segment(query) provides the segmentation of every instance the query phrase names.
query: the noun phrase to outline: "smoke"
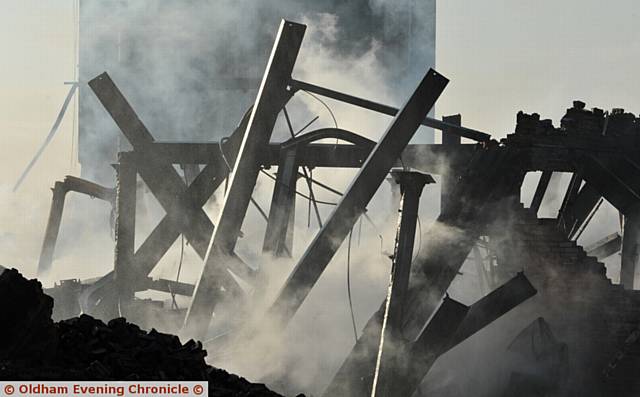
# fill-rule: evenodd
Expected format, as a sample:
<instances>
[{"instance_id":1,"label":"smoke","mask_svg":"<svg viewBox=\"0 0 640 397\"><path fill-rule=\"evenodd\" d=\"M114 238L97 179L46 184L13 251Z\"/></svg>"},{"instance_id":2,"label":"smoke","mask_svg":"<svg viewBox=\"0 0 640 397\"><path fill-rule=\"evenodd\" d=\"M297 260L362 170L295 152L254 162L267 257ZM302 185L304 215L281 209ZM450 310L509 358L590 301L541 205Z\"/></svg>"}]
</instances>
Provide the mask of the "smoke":
<instances>
[{"instance_id":1,"label":"smoke","mask_svg":"<svg viewBox=\"0 0 640 397\"><path fill-rule=\"evenodd\" d=\"M403 32L407 14L397 20L401 6L396 2L332 2L309 4L284 0L258 4L250 1L124 2L83 1L81 5L80 58L80 159L83 177L112 187L114 182L113 164L117 150L127 150L128 143L85 83L106 69L156 140L217 140L229 133L253 101L280 18L284 17L309 26L293 77L398 107L433 60L432 51L416 58L420 51L404 41L411 39ZM282 389L320 393L354 342L347 295L346 272L346 246L345 242L284 334L274 331L280 327L264 324L259 345L269 346L272 359L270 367L257 367L251 357L267 352L254 351L245 356L210 350L211 361L247 376L282 381ZM383 299L391 261L386 255L392 252L397 204L390 199L389 185L385 183L367 208L373 224L365 220L354 228L350 262L352 299L358 333ZM108 205L70 194L61 230L51 279L71 277L89 278L105 274L113 264L113 245ZM246 319L261 317L305 247L319 229L312 212L309 228L307 202L297 199L294 259L273 261L259 252L266 227L253 207L249 208L237 252L251 266L259 268L268 287L259 303L246 314ZM324 104L301 91L288 105L296 130L316 116L320 117L311 129L337 125L377 141L392 118L328 100ZM174 279L181 265L180 281L196 283L203 263L189 245L177 240L151 276ZM136 247L140 244L165 213L140 180L138 194ZM357 170L316 170L313 177L343 191ZM271 198L273 182L261 175L253 197L266 211ZM423 195L423 221L426 227L432 214L437 212L436 188L426 188L432 193ZM204 207L211 219L216 220L222 200L221 190ZM278 142L290 136L282 117L276 126L273 139ZM315 187L317 199L336 203L340 197ZM34 236L25 252L39 252L40 236ZM45 214L50 197L42 197L38 204ZM169 299L169 295L144 293L137 296ZM319 210L325 219L333 207L325 205ZM431 51L434 42L415 39ZM310 193L303 182L297 183L302 194ZM178 297L178 307L185 308L189 301ZM214 323L225 315L221 309ZM159 329L169 326L158 322Z\"/></svg>"}]
</instances>

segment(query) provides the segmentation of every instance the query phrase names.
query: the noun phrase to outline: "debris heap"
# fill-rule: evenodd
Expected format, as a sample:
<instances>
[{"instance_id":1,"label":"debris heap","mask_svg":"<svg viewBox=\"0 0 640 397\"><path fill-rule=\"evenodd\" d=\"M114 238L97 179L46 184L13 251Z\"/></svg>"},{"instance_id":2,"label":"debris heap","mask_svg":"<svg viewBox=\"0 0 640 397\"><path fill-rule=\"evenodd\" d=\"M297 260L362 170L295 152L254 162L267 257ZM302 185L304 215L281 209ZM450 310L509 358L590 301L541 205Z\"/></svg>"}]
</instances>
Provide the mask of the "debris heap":
<instances>
[{"instance_id":1,"label":"debris heap","mask_svg":"<svg viewBox=\"0 0 640 397\"><path fill-rule=\"evenodd\" d=\"M177 336L160 333L152 329L149 333L120 317L105 323L86 315L54 323L51 318L53 299L42 292L41 284L36 280L26 280L15 268L0 273L0 315L3 325L0 329L0 379L25 380L182 380L190 381L203 380L209 381L209 396L256 396L275 397L279 395L269 390L262 384L254 384L240 377L207 365L204 359L207 354L200 343L190 340L183 345Z\"/></svg>"}]
</instances>

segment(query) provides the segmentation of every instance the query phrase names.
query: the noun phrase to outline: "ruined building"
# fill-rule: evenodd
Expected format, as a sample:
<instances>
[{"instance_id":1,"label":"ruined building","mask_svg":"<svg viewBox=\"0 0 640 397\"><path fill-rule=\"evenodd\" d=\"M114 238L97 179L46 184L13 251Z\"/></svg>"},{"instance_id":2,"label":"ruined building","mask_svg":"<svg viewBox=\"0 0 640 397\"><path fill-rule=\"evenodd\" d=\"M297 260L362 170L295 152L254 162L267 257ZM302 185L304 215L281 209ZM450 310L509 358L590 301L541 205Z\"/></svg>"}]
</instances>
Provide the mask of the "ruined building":
<instances>
[{"instance_id":1,"label":"ruined building","mask_svg":"<svg viewBox=\"0 0 640 397\"><path fill-rule=\"evenodd\" d=\"M498 142L490 134L462 126L461 115L435 119L428 115L450 80L422 62L420 76L398 109L296 77L295 71L307 26L282 19L262 77L231 79L223 73L211 84L243 84L226 89L256 95L253 105L224 115L235 121L219 120L217 111L208 113L225 132L196 143L189 134L168 142L155 126L171 126L172 114L138 116L137 105L155 96L120 83L120 70L94 73L80 89L102 110L83 110L112 120L122 141L118 146L115 183L69 178L57 183L39 267L44 272L51 268L66 191L78 191L109 201L114 208L115 258L113 270L93 281L66 280L48 292L64 303L64 317L86 312L101 318L140 317L147 328L161 321L175 331L203 341L212 349L238 354L267 351L259 337L266 333L282 336L311 296L342 244L349 244L359 219L368 218L367 209L379 187L389 180L396 192L393 211L399 210L386 295L361 328L354 326L354 342L339 357L340 363L317 376L324 396L468 395L470 387L480 395L587 396L638 394L640 319L639 294L634 289L638 264L640 186L637 182L640 119L617 108L608 113L576 101L557 126L535 114L518 113L515 132ZM302 128L287 108L296 94L304 92L393 117L377 141L341 128ZM282 260L296 263L281 284L267 285L266 266L251 263L237 248L250 207L258 210L267 226L259 244L260 261ZM182 235L204 264L196 283L150 276L157 263ZM604 199L616 208L623 220L622 233L607 237L587 251L576 242ZM136 235L138 176L166 213L147 237ZM571 173L571 179L556 218L537 217L553 173ZM295 222L296 197L304 195L320 229L298 255ZM447 294L456 278L467 272L470 262L485 293L473 302L463 302ZM337 190L312 177L315 168L354 168L355 175L345 190ZM421 193L434 184L440 188L440 213L432 223L421 226L419 215ZM274 182L269 209L263 209L253 197L259 175L270 175ZM322 218L313 189L328 189L338 197L329 215ZM532 202L521 203L521 191L526 173L541 172ZM442 131L442 144L411 142L421 125ZM619 284L612 283L601 260L621 252ZM214 192L225 190L216 219L210 219L203 208ZM138 293L150 290L171 294L174 305L140 297ZM285 371L269 380L288 393L291 383ZM273 140L277 120L286 124L286 139ZM263 354L250 356L265 371L271 364ZM188 308L175 305L175 295L188 297ZM250 81L260 85L258 90L248 88ZM205 84L202 92L218 92ZM278 290L272 300L266 290Z\"/></svg>"}]
</instances>

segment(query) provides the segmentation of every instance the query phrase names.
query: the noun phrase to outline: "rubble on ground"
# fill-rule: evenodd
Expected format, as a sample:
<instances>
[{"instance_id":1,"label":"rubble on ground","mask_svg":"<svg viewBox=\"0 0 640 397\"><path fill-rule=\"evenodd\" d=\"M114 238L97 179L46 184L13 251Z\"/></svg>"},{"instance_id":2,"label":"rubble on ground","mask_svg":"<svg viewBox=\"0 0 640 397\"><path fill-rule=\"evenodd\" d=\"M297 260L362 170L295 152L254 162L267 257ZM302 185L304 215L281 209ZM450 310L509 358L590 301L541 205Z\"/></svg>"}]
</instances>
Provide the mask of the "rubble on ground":
<instances>
[{"instance_id":1,"label":"rubble on ground","mask_svg":"<svg viewBox=\"0 0 640 397\"><path fill-rule=\"evenodd\" d=\"M207 354L201 343L190 340L183 344L177 336L161 333L154 330L147 332L119 317L106 323L87 315L77 317L54 323L51 318L54 300L43 293L40 281L25 279L16 269L9 269L0 274L0 315L4 326L0 328L0 379L23 380L140 380L148 381L161 380L209 381L209 396L253 396L276 397L280 395L267 389L265 385L252 383L240 377L207 365L204 359Z\"/></svg>"}]
</instances>

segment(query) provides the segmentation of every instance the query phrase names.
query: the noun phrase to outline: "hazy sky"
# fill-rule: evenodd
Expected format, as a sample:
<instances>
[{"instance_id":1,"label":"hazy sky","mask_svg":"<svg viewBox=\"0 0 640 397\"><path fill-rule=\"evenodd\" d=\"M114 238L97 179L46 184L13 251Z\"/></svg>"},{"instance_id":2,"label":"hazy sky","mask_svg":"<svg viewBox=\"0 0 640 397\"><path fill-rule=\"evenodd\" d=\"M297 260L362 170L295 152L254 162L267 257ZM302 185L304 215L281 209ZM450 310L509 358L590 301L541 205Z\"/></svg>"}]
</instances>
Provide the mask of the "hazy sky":
<instances>
[{"instance_id":1,"label":"hazy sky","mask_svg":"<svg viewBox=\"0 0 640 397\"><path fill-rule=\"evenodd\" d=\"M589 107L621 107L636 113L640 111L638 64L640 60L640 30L638 26L640 3L631 0L603 1L589 0L497 1L448 0L439 2L437 9L437 69L452 80L437 105L437 115L462 112L464 125L490 132L498 138L513 130L517 111L537 112L553 119L556 124L573 99L583 99ZM53 182L77 170L72 161L72 120L67 116L58 135L31 174L18 194L10 194L10 188L47 133L69 89L62 82L72 79L74 38L73 0L0 0L0 47L2 54L0 65L0 128L3 142L0 146L1 192L0 221L3 225L2 236L11 231L20 239L21 230L5 230L11 225L28 230L37 237L29 245L39 250L50 198L49 189ZM3 251L0 260L5 265L10 257Z\"/></svg>"}]
</instances>

